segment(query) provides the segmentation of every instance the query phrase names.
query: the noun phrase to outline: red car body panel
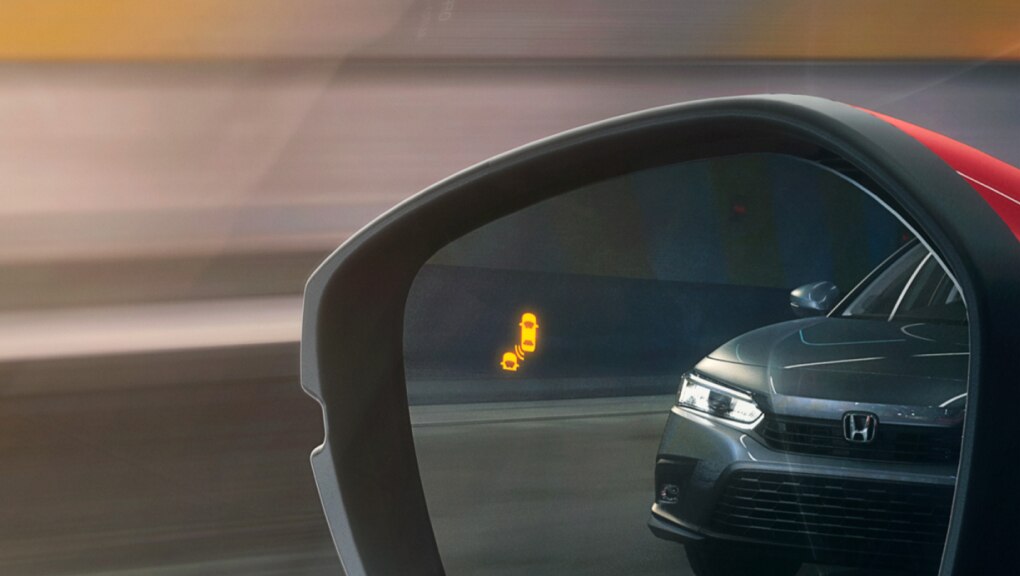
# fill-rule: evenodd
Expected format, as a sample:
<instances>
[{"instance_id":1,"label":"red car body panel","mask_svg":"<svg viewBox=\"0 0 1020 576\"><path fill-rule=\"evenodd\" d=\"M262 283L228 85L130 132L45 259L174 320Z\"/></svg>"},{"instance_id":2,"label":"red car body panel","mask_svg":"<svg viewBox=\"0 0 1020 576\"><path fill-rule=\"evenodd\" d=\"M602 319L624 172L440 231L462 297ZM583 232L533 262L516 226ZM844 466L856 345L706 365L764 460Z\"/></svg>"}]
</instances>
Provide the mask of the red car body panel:
<instances>
[{"instance_id":1,"label":"red car body panel","mask_svg":"<svg viewBox=\"0 0 1020 576\"><path fill-rule=\"evenodd\" d=\"M933 131L873 111L865 110L903 131L923 144L958 172L997 213L1020 241L1020 169L977 150Z\"/></svg>"}]
</instances>

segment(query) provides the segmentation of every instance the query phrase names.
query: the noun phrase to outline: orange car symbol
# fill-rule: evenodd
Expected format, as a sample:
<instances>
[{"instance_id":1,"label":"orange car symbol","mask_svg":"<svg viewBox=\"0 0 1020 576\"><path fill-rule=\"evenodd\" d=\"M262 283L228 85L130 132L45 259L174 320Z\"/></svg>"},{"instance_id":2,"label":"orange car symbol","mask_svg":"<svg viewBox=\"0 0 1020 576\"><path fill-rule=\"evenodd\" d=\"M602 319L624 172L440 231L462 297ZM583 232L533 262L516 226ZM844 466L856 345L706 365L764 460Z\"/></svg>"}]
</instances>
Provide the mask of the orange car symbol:
<instances>
[{"instance_id":1,"label":"orange car symbol","mask_svg":"<svg viewBox=\"0 0 1020 576\"><path fill-rule=\"evenodd\" d=\"M513 352L507 352L503 354L502 361L500 364L501 368L506 371L517 371L519 364L517 355Z\"/></svg>"},{"instance_id":2,"label":"orange car symbol","mask_svg":"<svg viewBox=\"0 0 1020 576\"><path fill-rule=\"evenodd\" d=\"M521 329L521 334L520 347L525 352L535 352L537 345L537 330L539 326L537 322L537 318L535 314L531 313L524 313L522 317L519 325Z\"/></svg>"}]
</instances>

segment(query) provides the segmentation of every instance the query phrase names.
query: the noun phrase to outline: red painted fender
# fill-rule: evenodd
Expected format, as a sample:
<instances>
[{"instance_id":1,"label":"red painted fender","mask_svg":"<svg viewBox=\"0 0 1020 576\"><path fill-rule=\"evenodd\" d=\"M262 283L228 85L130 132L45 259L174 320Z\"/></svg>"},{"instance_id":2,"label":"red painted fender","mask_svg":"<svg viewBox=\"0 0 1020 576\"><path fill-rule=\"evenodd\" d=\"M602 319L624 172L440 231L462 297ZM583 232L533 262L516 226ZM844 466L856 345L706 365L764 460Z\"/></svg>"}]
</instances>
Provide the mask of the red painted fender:
<instances>
[{"instance_id":1,"label":"red painted fender","mask_svg":"<svg viewBox=\"0 0 1020 576\"><path fill-rule=\"evenodd\" d=\"M1020 242L1020 169L973 148L930 130L870 110L862 109L898 128L923 144L948 164L975 189L978 194L996 211Z\"/></svg>"}]
</instances>

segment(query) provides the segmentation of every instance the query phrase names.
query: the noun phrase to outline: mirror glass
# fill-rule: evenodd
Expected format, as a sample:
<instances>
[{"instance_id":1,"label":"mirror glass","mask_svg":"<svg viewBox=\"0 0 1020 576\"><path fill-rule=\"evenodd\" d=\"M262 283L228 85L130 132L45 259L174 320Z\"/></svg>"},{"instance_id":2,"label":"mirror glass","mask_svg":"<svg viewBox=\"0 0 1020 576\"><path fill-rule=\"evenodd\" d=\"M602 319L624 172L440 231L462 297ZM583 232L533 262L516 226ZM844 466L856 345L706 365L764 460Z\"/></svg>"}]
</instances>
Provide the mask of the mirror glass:
<instances>
[{"instance_id":1,"label":"mirror glass","mask_svg":"<svg viewBox=\"0 0 1020 576\"><path fill-rule=\"evenodd\" d=\"M945 538L959 457L969 347L965 308L954 278L904 221L879 200L881 191L867 189L828 165L791 156L761 153L719 157L661 166L580 187L487 224L445 246L420 270L406 303L404 354L414 438L425 494L447 574L873 574L880 570L936 573ZM828 312L801 317L791 309L791 289L820 282L840 289Z\"/></svg>"}]
</instances>

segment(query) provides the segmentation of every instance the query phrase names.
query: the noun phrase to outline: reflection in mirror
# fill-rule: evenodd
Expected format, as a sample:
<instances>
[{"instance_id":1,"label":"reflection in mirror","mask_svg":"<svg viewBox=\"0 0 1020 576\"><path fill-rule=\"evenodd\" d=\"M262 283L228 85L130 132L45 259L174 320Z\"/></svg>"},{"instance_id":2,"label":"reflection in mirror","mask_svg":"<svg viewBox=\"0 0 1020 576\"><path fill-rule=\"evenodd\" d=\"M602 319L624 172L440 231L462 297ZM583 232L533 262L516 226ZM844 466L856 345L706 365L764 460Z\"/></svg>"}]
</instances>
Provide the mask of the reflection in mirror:
<instances>
[{"instance_id":1,"label":"reflection in mirror","mask_svg":"<svg viewBox=\"0 0 1020 576\"><path fill-rule=\"evenodd\" d=\"M823 281L806 284L791 291L790 303L795 314L800 317L823 314L828 313L839 299L839 289L829 281Z\"/></svg>"},{"instance_id":2,"label":"reflection in mirror","mask_svg":"<svg viewBox=\"0 0 1020 576\"><path fill-rule=\"evenodd\" d=\"M880 569L937 572L953 495L965 400L968 342L965 307L953 277L904 223L869 192L830 167L782 154L744 154L657 167L579 188L490 223L446 246L420 270L408 298L405 321L405 366L416 449L437 540L448 574L871 574Z\"/></svg>"}]
</instances>

